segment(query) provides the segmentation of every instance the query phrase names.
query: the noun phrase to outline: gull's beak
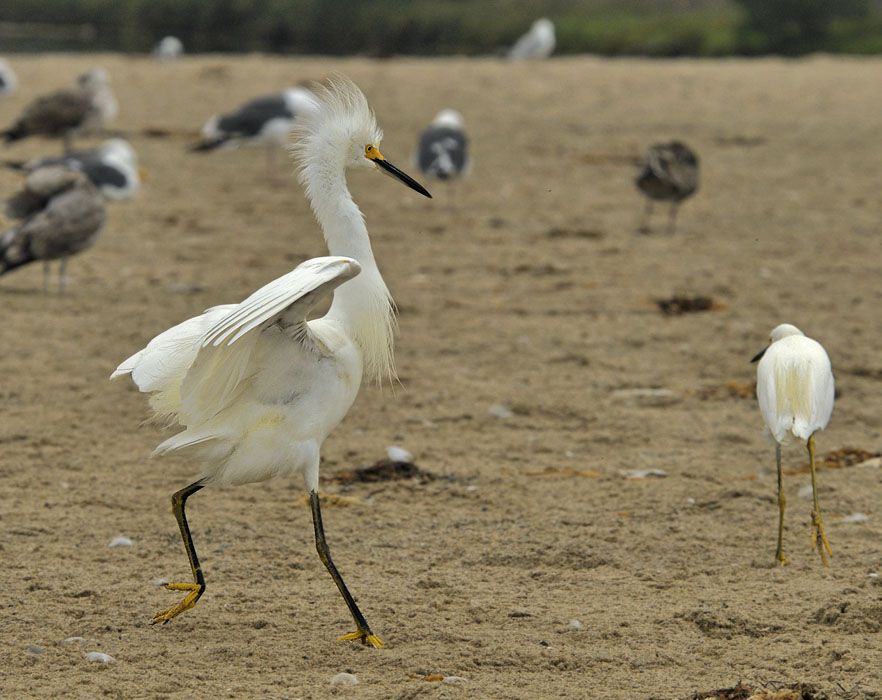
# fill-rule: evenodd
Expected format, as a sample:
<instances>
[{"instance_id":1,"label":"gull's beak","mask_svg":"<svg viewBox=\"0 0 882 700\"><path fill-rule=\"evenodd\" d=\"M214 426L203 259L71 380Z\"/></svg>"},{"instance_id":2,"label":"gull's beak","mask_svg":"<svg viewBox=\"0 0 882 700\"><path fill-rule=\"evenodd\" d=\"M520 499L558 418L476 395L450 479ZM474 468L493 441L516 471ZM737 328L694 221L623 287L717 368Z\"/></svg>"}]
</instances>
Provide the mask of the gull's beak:
<instances>
[{"instance_id":1,"label":"gull's beak","mask_svg":"<svg viewBox=\"0 0 882 700\"><path fill-rule=\"evenodd\" d=\"M751 363L754 363L759 361L763 356L768 349L769 346L767 346L764 348L757 354L751 359Z\"/></svg>"},{"instance_id":2,"label":"gull's beak","mask_svg":"<svg viewBox=\"0 0 882 700\"><path fill-rule=\"evenodd\" d=\"M419 193L429 198L433 196L421 185L415 180L385 159L380 153L378 149L374 148L372 155L365 156L375 164L381 172L393 177Z\"/></svg>"}]
</instances>

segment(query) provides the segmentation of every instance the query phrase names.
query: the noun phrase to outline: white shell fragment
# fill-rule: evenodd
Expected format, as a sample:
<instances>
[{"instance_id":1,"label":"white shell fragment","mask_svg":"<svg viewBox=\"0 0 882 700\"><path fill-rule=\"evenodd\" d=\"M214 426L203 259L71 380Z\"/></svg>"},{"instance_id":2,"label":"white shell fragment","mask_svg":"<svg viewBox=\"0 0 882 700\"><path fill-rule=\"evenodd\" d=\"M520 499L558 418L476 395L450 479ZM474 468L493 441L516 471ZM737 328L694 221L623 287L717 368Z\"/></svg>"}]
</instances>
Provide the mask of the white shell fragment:
<instances>
[{"instance_id":1,"label":"white shell fragment","mask_svg":"<svg viewBox=\"0 0 882 700\"><path fill-rule=\"evenodd\" d=\"M122 536L118 536L111 541L108 546L111 547L116 547L125 546L129 547L133 546L132 540L126 537Z\"/></svg>"},{"instance_id":2,"label":"white shell fragment","mask_svg":"<svg viewBox=\"0 0 882 700\"><path fill-rule=\"evenodd\" d=\"M501 403L496 403L498 404L494 404L488 409L491 415L502 419L511 418L514 414L512 410L507 406Z\"/></svg>"},{"instance_id":3,"label":"white shell fragment","mask_svg":"<svg viewBox=\"0 0 882 700\"><path fill-rule=\"evenodd\" d=\"M582 624L579 620L575 619L572 619L569 624L572 628L576 629L580 629L582 628Z\"/></svg>"},{"instance_id":4,"label":"white shell fragment","mask_svg":"<svg viewBox=\"0 0 882 700\"><path fill-rule=\"evenodd\" d=\"M413 455L404 448L396 446L389 446L387 449L387 456L389 460L395 462L412 463L413 459Z\"/></svg>"},{"instance_id":5,"label":"white shell fragment","mask_svg":"<svg viewBox=\"0 0 882 700\"><path fill-rule=\"evenodd\" d=\"M813 491L811 485L807 485L799 489L798 494L800 498L808 499L812 497Z\"/></svg>"},{"instance_id":6,"label":"white shell fragment","mask_svg":"<svg viewBox=\"0 0 882 700\"><path fill-rule=\"evenodd\" d=\"M843 518L843 522L850 523L865 522L870 518L867 514L860 512L856 512L852 514Z\"/></svg>"},{"instance_id":7,"label":"white shell fragment","mask_svg":"<svg viewBox=\"0 0 882 700\"><path fill-rule=\"evenodd\" d=\"M467 678L456 676L447 676L443 677L442 682L449 683L467 682Z\"/></svg>"},{"instance_id":8,"label":"white shell fragment","mask_svg":"<svg viewBox=\"0 0 882 700\"><path fill-rule=\"evenodd\" d=\"M116 661L115 658L107 654L99 652L89 652L84 654L85 659L88 661L95 661L105 663L111 663Z\"/></svg>"},{"instance_id":9,"label":"white shell fragment","mask_svg":"<svg viewBox=\"0 0 882 700\"><path fill-rule=\"evenodd\" d=\"M82 637L76 636L75 636L64 639L64 643L68 644L75 643L86 642L86 639Z\"/></svg>"},{"instance_id":10,"label":"white shell fragment","mask_svg":"<svg viewBox=\"0 0 882 700\"><path fill-rule=\"evenodd\" d=\"M359 682L353 674L342 672L337 674L330 679L330 684L337 686L349 686L358 684Z\"/></svg>"},{"instance_id":11,"label":"white shell fragment","mask_svg":"<svg viewBox=\"0 0 882 700\"><path fill-rule=\"evenodd\" d=\"M638 470L640 469L631 469L627 470L619 470L619 473L626 478L631 479L642 479L650 477L663 478L667 476L667 474L664 470L658 469Z\"/></svg>"}]
</instances>

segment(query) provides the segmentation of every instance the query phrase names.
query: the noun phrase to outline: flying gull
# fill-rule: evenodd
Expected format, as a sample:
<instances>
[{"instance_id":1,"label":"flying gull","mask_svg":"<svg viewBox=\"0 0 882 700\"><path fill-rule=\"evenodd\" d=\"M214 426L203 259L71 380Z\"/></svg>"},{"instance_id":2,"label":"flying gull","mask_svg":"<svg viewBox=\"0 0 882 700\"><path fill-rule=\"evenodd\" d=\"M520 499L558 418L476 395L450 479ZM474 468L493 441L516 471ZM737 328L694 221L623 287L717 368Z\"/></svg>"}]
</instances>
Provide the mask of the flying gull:
<instances>
[{"instance_id":1,"label":"flying gull","mask_svg":"<svg viewBox=\"0 0 882 700\"><path fill-rule=\"evenodd\" d=\"M0 234L0 275L37 260L44 260L44 290L48 290L49 262L60 258L59 291L63 293L65 282L65 270L67 258L88 248L95 242L105 223L105 209L103 197L84 174L55 166L37 170L26 177L23 190L6 201L5 212L8 217L22 221Z\"/></svg>"}]
</instances>

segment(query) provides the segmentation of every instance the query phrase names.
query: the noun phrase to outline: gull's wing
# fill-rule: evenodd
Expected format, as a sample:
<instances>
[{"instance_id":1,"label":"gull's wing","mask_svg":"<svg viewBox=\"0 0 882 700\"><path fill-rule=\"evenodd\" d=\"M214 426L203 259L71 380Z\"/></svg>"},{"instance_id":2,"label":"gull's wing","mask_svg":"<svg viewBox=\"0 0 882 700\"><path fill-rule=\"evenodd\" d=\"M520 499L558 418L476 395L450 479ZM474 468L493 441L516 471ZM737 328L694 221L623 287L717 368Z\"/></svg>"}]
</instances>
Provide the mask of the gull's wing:
<instances>
[{"instance_id":1,"label":"gull's wing","mask_svg":"<svg viewBox=\"0 0 882 700\"><path fill-rule=\"evenodd\" d=\"M212 325L197 342L198 352L181 385L181 415L189 427L206 421L225 408L240 392L247 377L249 359L261 336L262 331L277 323L289 327L301 327L303 332L289 332L292 338L301 338L302 343L311 343L311 337L305 320L314 306L341 284L358 274L361 268L357 261L347 257L327 256L307 260L292 271L259 289Z\"/></svg>"}]
</instances>

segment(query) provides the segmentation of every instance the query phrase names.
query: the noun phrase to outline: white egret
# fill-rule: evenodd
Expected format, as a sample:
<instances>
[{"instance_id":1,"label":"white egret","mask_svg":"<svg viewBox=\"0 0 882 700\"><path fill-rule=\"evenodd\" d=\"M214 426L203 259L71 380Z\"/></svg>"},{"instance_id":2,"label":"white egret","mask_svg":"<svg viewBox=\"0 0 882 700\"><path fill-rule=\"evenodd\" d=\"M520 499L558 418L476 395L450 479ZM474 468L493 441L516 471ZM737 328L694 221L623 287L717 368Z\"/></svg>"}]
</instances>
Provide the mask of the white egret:
<instances>
[{"instance_id":1,"label":"white egret","mask_svg":"<svg viewBox=\"0 0 882 700\"><path fill-rule=\"evenodd\" d=\"M117 114L118 104L109 85L110 81L109 74L102 68L94 68L79 76L76 87L58 90L37 98L27 105L18 120L10 127L0 133L8 143L36 135L63 138L65 153L71 150L71 140L74 135L104 127Z\"/></svg>"},{"instance_id":2,"label":"white egret","mask_svg":"<svg viewBox=\"0 0 882 700\"><path fill-rule=\"evenodd\" d=\"M177 59L184 54L184 47L182 41L176 36L169 35L162 38L154 47L152 51L153 58L164 61Z\"/></svg>"},{"instance_id":3,"label":"white egret","mask_svg":"<svg viewBox=\"0 0 882 700\"><path fill-rule=\"evenodd\" d=\"M699 161L697 155L686 145L678 141L674 141L664 144L656 144L649 148L641 165L641 169L634 183L648 198L643 223L639 230L643 232L650 232L649 221L655 199L671 201L668 226L668 233L674 233L677 212L681 201L694 193L698 189Z\"/></svg>"},{"instance_id":4,"label":"white egret","mask_svg":"<svg viewBox=\"0 0 882 700\"><path fill-rule=\"evenodd\" d=\"M363 373L379 380L394 376L392 350L394 319L391 298L376 264L361 211L350 196L345 177L345 168L372 169L391 175L425 196L431 196L422 186L385 160L378 149L382 134L362 92L343 76L334 78L319 93L316 107L299 120L294 135L302 183L332 255L305 261L291 272L262 287L241 303L215 307L160 334L143 349L121 364L111 378L130 373L139 390L152 393L151 404L156 416L182 424L186 429L161 443L154 453L186 452L204 463L199 479L172 495L173 508L190 561L194 583L168 583L168 589L189 591L182 602L155 615L152 622L166 622L193 606L206 588L185 515L186 499L209 484L242 484L298 472L303 475L309 495L318 554L344 598L358 629L339 639L359 639L376 647L383 643L372 632L331 559L322 524L318 490L319 452L324 439L345 415L356 396ZM333 302L324 317L306 322L308 311L334 290Z\"/></svg>"},{"instance_id":5,"label":"white egret","mask_svg":"<svg viewBox=\"0 0 882 700\"><path fill-rule=\"evenodd\" d=\"M827 427L834 405L834 379L829 358L823 347L816 341L805 336L802 331L790 324L781 324L771 332L769 345L753 358L752 362L759 362L757 369L757 397L765 423L776 443L779 513L778 540L776 558L781 565L787 562L782 546L784 513L786 502L782 487L781 445L788 439L790 433L807 443L810 461L813 502L811 534L812 548L818 551L823 563L827 565L827 554L833 555L823 527L819 509L816 478L814 433Z\"/></svg>"},{"instance_id":6,"label":"white egret","mask_svg":"<svg viewBox=\"0 0 882 700\"><path fill-rule=\"evenodd\" d=\"M37 260L44 260L44 291L48 291L49 261L61 259L59 274L59 293L64 291L67 258L92 246L102 231L106 217L104 201L100 193L85 175L62 167L55 166L38 169L27 176L22 191L5 201L5 212L8 217L22 220L0 234L0 275Z\"/></svg>"}]
</instances>

